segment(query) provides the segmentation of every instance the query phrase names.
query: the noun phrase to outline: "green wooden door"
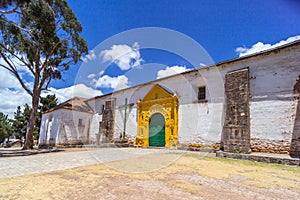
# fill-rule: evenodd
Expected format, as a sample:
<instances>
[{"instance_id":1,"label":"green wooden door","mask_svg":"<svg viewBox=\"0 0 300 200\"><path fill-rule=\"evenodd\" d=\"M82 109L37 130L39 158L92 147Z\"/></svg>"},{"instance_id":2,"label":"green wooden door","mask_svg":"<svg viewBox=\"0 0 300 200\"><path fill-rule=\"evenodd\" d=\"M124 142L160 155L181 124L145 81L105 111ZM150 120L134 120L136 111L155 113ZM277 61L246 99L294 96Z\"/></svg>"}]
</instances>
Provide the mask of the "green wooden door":
<instances>
[{"instance_id":1,"label":"green wooden door","mask_svg":"<svg viewBox=\"0 0 300 200\"><path fill-rule=\"evenodd\" d=\"M149 122L149 146L165 146L165 120L162 114L157 113L153 115L152 116Z\"/></svg>"}]
</instances>

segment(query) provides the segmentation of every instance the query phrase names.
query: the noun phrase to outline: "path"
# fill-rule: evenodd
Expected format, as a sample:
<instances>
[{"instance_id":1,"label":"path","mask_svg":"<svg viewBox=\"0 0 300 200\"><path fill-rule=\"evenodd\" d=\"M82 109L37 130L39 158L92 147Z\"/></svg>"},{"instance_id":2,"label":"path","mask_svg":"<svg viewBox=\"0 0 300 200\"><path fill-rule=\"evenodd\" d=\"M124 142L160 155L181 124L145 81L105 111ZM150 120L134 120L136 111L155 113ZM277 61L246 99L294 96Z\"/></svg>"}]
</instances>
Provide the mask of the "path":
<instances>
[{"instance_id":1,"label":"path","mask_svg":"<svg viewBox=\"0 0 300 200\"><path fill-rule=\"evenodd\" d=\"M143 157L151 156L155 154L165 154L173 151L172 150L160 149L148 149L126 148L102 148L100 149L91 149L84 151L68 151L52 153L47 153L28 156L6 157L0 157L0 178L11 177L50 171L70 168L94 164L105 163L119 160L123 160L132 158ZM183 151L177 151L178 154L186 153Z\"/></svg>"}]
</instances>

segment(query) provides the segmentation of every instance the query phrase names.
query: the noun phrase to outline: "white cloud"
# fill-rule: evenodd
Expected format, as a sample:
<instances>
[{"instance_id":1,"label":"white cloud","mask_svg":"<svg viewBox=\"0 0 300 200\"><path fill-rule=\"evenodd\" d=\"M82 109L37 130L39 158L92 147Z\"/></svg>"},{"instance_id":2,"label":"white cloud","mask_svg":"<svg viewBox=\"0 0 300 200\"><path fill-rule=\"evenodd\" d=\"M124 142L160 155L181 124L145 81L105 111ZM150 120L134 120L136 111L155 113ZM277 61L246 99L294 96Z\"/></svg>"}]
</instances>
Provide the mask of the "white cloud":
<instances>
[{"instance_id":1,"label":"white cloud","mask_svg":"<svg viewBox=\"0 0 300 200\"><path fill-rule=\"evenodd\" d=\"M112 62L116 64L121 70L128 70L132 68L139 67L141 63L143 60L140 55L139 48L139 46L137 42L135 42L132 47L131 47L127 45L113 45L110 49L101 51L100 55L103 59L104 62Z\"/></svg>"},{"instance_id":2,"label":"white cloud","mask_svg":"<svg viewBox=\"0 0 300 200\"><path fill-rule=\"evenodd\" d=\"M0 112L3 112L4 114L8 114L11 119L13 116L13 114L16 110L17 106L21 106L27 103L30 104L31 100L31 98L29 94L24 90L19 82L15 76L7 70L1 67L0 68L0 81L1 79L0 83L0 100L1 98L0 105ZM29 86L31 84L29 83L24 83Z\"/></svg>"},{"instance_id":3,"label":"white cloud","mask_svg":"<svg viewBox=\"0 0 300 200\"><path fill-rule=\"evenodd\" d=\"M7 70L1 67L0 68L0 89L11 88L17 89L20 90L22 89L21 85L15 76ZM3 81L4 80L6 81Z\"/></svg>"},{"instance_id":4,"label":"white cloud","mask_svg":"<svg viewBox=\"0 0 300 200\"><path fill-rule=\"evenodd\" d=\"M0 112L3 112L4 114L8 114L10 118L13 118L13 115L16 110L17 106L22 106L27 103L31 106L31 96L25 92L26 91L20 88L12 88L14 89L5 88L1 87L0 90ZM73 97L77 96L87 98L91 98L95 96L99 96L104 94L100 90L96 90L86 86L86 85L82 84L79 84L65 88L58 89L54 88L49 88L49 91L45 91L40 95L44 97L49 94L55 94L59 102L60 103L61 103Z\"/></svg>"},{"instance_id":5,"label":"white cloud","mask_svg":"<svg viewBox=\"0 0 300 200\"><path fill-rule=\"evenodd\" d=\"M19 73L21 75L26 74L31 76L32 78L33 76L33 75L29 68L23 64L20 60L15 57L12 57L11 59L11 63L12 63ZM0 59L0 64L5 65L3 66L8 66L8 64L4 61L2 57ZM26 57L23 57L23 58L25 61L25 63L28 63L28 60L27 62ZM21 59L22 57L22 55L16 55L19 56ZM41 60L43 60L42 58ZM2 68L1 66L0 68Z\"/></svg>"},{"instance_id":6,"label":"white cloud","mask_svg":"<svg viewBox=\"0 0 300 200\"><path fill-rule=\"evenodd\" d=\"M55 94L58 99L60 103L65 101L76 96L87 98L91 98L97 96L103 95L103 94L100 90L96 90L86 86L87 85L82 84L78 84L65 88L58 89L54 88L49 88L49 91L44 92L42 95L42 96L46 96L48 94Z\"/></svg>"},{"instance_id":7,"label":"white cloud","mask_svg":"<svg viewBox=\"0 0 300 200\"><path fill-rule=\"evenodd\" d=\"M103 75L105 71L103 70L99 72L99 76L102 76Z\"/></svg>"},{"instance_id":8,"label":"white cloud","mask_svg":"<svg viewBox=\"0 0 300 200\"><path fill-rule=\"evenodd\" d=\"M105 71L103 70L101 71L97 74L91 73L93 74L89 74L87 77L90 79L94 79L98 76L102 76L103 75Z\"/></svg>"},{"instance_id":9,"label":"white cloud","mask_svg":"<svg viewBox=\"0 0 300 200\"><path fill-rule=\"evenodd\" d=\"M115 90L123 89L129 87L128 84L128 78L124 75L123 75L116 77L111 77L107 75L104 75L98 79L94 79L92 82L96 88L111 88Z\"/></svg>"},{"instance_id":10,"label":"white cloud","mask_svg":"<svg viewBox=\"0 0 300 200\"><path fill-rule=\"evenodd\" d=\"M96 74L89 74L88 77L90 79L92 79L96 77Z\"/></svg>"},{"instance_id":11,"label":"white cloud","mask_svg":"<svg viewBox=\"0 0 300 200\"><path fill-rule=\"evenodd\" d=\"M297 40L300 40L300 35L292 37L291 37L285 40L283 40L277 43L272 45L273 44L265 44L261 42L259 42L255 44L250 48L244 47L239 47L234 50L239 54L239 58L240 57L248 55L253 54L266 50L270 49L287 44L293 42Z\"/></svg>"},{"instance_id":12,"label":"white cloud","mask_svg":"<svg viewBox=\"0 0 300 200\"><path fill-rule=\"evenodd\" d=\"M17 106L22 106L27 103L27 104L31 105L31 96L24 90L19 82L15 76L7 70L0 66L0 80L5 80L0 82L0 112L9 115L10 118L13 118L13 114L16 110ZM59 101L59 102L63 102L75 96L78 96L88 98L104 94L100 90L96 90L89 87L83 84L77 84L79 85L72 86L65 88L58 89L54 88L50 88L50 91L44 91L41 96L45 96L48 94L55 94ZM19 70L24 73L28 73L27 69L23 67L17 66ZM25 81L25 85L31 89L34 83ZM0 63L4 61L0 59Z\"/></svg>"},{"instance_id":13,"label":"white cloud","mask_svg":"<svg viewBox=\"0 0 300 200\"><path fill-rule=\"evenodd\" d=\"M91 60L95 60L96 59L96 55L94 51L95 50L90 50L92 51L89 51L88 55L84 56L86 57L81 57L81 59L83 62L87 62Z\"/></svg>"},{"instance_id":14,"label":"white cloud","mask_svg":"<svg viewBox=\"0 0 300 200\"><path fill-rule=\"evenodd\" d=\"M27 104L31 105L31 96L23 90L11 90L7 88L0 88L0 100L1 98L0 105L0 112L2 112L5 114L9 115L10 118L13 118L14 113L16 110L17 106L22 106L27 103Z\"/></svg>"},{"instance_id":15,"label":"white cloud","mask_svg":"<svg viewBox=\"0 0 300 200\"><path fill-rule=\"evenodd\" d=\"M157 73L157 79L158 79L169 76L184 72L188 70L190 70L184 66L170 66L172 67L167 67L163 70L159 70Z\"/></svg>"}]
</instances>

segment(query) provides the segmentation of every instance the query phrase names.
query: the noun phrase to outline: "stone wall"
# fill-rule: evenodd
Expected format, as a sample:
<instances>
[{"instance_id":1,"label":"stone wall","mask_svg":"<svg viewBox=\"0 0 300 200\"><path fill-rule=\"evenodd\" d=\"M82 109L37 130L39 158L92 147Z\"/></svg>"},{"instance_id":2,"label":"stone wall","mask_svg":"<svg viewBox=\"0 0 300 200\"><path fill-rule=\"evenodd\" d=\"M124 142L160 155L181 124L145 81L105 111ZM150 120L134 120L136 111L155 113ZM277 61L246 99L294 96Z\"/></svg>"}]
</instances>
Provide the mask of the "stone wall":
<instances>
[{"instance_id":1,"label":"stone wall","mask_svg":"<svg viewBox=\"0 0 300 200\"><path fill-rule=\"evenodd\" d=\"M243 69L227 73L225 77L225 84L226 106L225 116L224 131L224 151L236 153L250 153L250 129L249 106L249 69Z\"/></svg>"},{"instance_id":2,"label":"stone wall","mask_svg":"<svg viewBox=\"0 0 300 200\"><path fill-rule=\"evenodd\" d=\"M299 76L293 89L294 95L294 101L297 101L297 105L296 109L295 118L294 124L292 137L290 150L290 154L293 155L300 156L300 97L299 99L300 93L300 76Z\"/></svg>"},{"instance_id":3,"label":"stone wall","mask_svg":"<svg viewBox=\"0 0 300 200\"><path fill-rule=\"evenodd\" d=\"M99 142L112 142L114 138L114 102L112 99L111 101L107 101L105 102L105 106L102 115L102 121L100 122L99 131L100 137L96 139L98 140L102 140ZM98 144L98 141L97 142Z\"/></svg>"},{"instance_id":4,"label":"stone wall","mask_svg":"<svg viewBox=\"0 0 300 200\"><path fill-rule=\"evenodd\" d=\"M275 156L271 154L266 155L244 154L228 153L230 152L217 151L216 154L217 157L221 157L235 159L247 160L259 162L272 163L288 165L291 165L300 166L300 159L298 158L292 158L286 155L281 155L279 156L275 154Z\"/></svg>"},{"instance_id":5,"label":"stone wall","mask_svg":"<svg viewBox=\"0 0 300 200\"><path fill-rule=\"evenodd\" d=\"M254 152L272 153L289 154L291 142L290 141L280 140L270 140L272 139L267 140L265 139L251 138L251 151Z\"/></svg>"}]
</instances>

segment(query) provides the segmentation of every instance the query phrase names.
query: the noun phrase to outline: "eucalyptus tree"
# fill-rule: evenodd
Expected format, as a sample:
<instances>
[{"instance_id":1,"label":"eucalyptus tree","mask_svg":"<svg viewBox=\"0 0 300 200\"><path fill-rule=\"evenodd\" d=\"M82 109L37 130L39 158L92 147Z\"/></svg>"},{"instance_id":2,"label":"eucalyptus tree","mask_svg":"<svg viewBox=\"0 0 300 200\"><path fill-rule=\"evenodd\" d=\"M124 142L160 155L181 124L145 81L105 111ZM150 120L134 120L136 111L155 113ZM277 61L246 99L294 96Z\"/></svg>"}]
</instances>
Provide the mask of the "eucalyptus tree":
<instances>
[{"instance_id":1,"label":"eucalyptus tree","mask_svg":"<svg viewBox=\"0 0 300 200\"><path fill-rule=\"evenodd\" d=\"M23 149L29 149L33 148L33 134L41 92L48 89L49 83L54 79L60 79L63 71L68 70L70 66L78 62L81 56L87 53L88 49L85 40L79 35L82 31L82 27L76 16L68 4L66 0L29 0L25 1L15 0L9 0L5 1L1 1L0 8L0 57L1 59L0 66L14 74L24 90L31 96L32 109L26 133L26 140ZM24 71L30 74L31 81L26 80L23 75Z\"/></svg>"},{"instance_id":2,"label":"eucalyptus tree","mask_svg":"<svg viewBox=\"0 0 300 200\"><path fill-rule=\"evenodd\" d=\"M0 14L10 14L16 12L19 7L25 4L30 2L32 0L0 0L0 8L5 8L5 10L2 10L1 9Z\"/></svg>"}]
</instances>

